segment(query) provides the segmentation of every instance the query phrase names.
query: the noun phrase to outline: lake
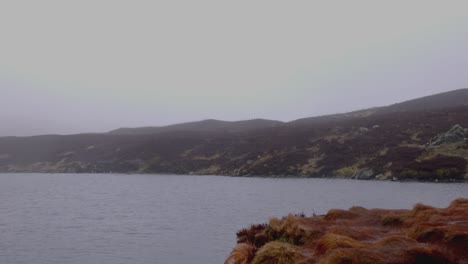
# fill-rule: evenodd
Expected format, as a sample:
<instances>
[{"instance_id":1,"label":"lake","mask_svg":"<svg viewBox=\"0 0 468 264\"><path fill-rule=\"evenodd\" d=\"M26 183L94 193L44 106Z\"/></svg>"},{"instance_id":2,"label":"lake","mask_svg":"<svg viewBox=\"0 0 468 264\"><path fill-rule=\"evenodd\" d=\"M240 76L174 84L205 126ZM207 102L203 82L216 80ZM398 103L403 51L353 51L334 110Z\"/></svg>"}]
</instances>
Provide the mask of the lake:
<instances>
[{"instance_id":1,"label":"lake","mask_svg":"<svg viewBox=\"0 0 468 264\"><path fill-rule=\"evenodd\" d=\"M243 178L214 176L87 174L0 174L0 261L6 264L53 264L90 264L209 263L223 263L236 241L236 231L251 224L267 222L270 216L282 217L290 213L323 214L332 208L347 208L356 205L372 208L410 208L418 202L438 207L445 207L455 198L468 196L468 184L458 183L411 183L324 179Z\"/></svg>"}]
</instances>

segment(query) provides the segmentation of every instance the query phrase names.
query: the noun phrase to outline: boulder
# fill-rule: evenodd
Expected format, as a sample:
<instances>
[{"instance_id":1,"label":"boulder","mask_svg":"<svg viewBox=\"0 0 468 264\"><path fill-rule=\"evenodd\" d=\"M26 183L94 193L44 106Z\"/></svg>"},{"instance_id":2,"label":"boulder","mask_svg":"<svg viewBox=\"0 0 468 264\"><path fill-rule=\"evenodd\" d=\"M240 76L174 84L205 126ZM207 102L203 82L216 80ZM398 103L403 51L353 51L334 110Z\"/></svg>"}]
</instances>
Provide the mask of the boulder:
<instances>
[{"instance_id":1,"label":"boulder","mask_svg":"<svg viewBox=\"0 0 468 264\"><path fill-rule=\"evenodd\" d=\"M374 171L371 169L365 169L355 174L353 178L356 179L365 180L369 180L373 178L374 176Z\"/></svg>"},{"instance_id":2,"label":"boulder","mask_svg":"<svg viewBox=\"0 0 468 264\"><path fill-rule=\"evenodd\" d=\"M366 133L370 130L368 128L364 127L360 127L359 130L360 133Z\"/></svg>"},{"instance_id":3,"label":"boulder","mask_svg":"<svg viewBox=\"0 0 468 264\"><path fill-rule=\"evenodd\" d=\"M377 175L376 178L375 176L376 180L381 180L383 181L388 180L392 177L382 174Z\"/></svg>"},{"instance_id":4,"label":"boulder","mask_svg":"<svg viewBox=\"0 0 468 264\"><path fill-rule=\"evenodd\" d=\"M465 141L466 133L464 129L464 128L459 125L455 125L448 131L442 134L440 134L430 140L431 141L425 145L430 147L442 145L456 143Z\"/></svg>"}]
</instances>

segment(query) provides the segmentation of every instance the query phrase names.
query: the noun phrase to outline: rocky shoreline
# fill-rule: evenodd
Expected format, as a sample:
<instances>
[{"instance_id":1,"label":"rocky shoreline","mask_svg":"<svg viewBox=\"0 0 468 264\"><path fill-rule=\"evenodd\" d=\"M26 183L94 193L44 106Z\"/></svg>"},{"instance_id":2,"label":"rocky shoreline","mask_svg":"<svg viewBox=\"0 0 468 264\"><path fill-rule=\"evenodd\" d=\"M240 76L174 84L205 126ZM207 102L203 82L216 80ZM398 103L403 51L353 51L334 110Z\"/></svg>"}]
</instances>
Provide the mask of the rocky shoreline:
<instances>
[{"instance_id":1,"label":"rocky shoreline","mask_svg":"<svg viewBox=\"0 0 468 264\"><path fill-rule=\"evenodd\" d=\"M350 263L394 264L403 263L468 263L468 199L461 198L453 201L447 208L436 208L418 203L412 210L395 210L371 209L355 206L347 210L332 209L326 215L306 217L305 215L289 215L280 219L272 217L267 224L252 225L248 228L240 230L237 234L237 244L224 264L274 264L315 263L319 264Z\"/></svg>"}]
</instances>

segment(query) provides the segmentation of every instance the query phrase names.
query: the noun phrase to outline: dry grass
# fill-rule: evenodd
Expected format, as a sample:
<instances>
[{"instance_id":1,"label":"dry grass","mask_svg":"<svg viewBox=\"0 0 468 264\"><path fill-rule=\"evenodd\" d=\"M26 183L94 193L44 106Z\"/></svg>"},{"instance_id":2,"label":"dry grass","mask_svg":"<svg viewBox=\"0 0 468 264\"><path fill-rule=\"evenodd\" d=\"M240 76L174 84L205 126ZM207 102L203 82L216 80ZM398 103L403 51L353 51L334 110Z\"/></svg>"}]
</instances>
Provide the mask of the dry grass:
<instances>
[{"instance_id":1,"label":"dry grass","mask_svg":"<svg viewBox=\"0 0 468 264\"><path fill-rule=\"evenodd\" d=\"M454 259L449 257L446 253L435 247L429 246L422 247L415 247L406 249L404 257L402 263L414 263L435 264L454 264L458 263Z\"/></svg>"},{"instance_id":2,"label":"dry grass","mask_svg":"<svg viewBox=\"0 0 468 264\"><path fill-rule=\"evenodd\" d=\"M314 253L317 255L323 255L328 253L329 251L334 250L341 248L361 248L365 246L365 244L358 241L349 237L333 234L327 234L321 238L317 243Z\"/></svg>"},{"instance_id":3,"label":"dry grass","mask_svg":"<svg viewBox=\"0 0 468 264\"><path fill-rule=\"evenodd\" d=\"M448 209L459 209L468 210L468 199L460 198L458 199L454 199L456 200L452 201Z\"/></svg>"},{"instance_id":4,"label":"dry grass","mask_svg":"<svg viewBox=\"0 0 468 264\"><path fill-rule=\"evenodd\" d=\"M270 242L264 246L258 251L253 260L251 264L284 264L299 263L305 260L305 256L301 253L299 248L291 245L287 243L275 242Z\"/></svg>"},{"instance_id":5,"label":"dry grass","mask_svg":"<svg viewBox=\"0 0 468 264\"><path fill-rule=\"evenodd\" d=\"M238 233L239 242L248 242L254 245L240 244L240 248L236 247L230 256L230 260L242 261L233 263L321 263L329 264L344 263L406 264L415 263L468 263L468 199L456 199L446 208L436 208L418 203L412 210L401 210L367 209L360 207L353 207L348 210L333 209L323 216L306 217L295 215L289 215L281 219L272 218L267 225L255 225ZM250 258L252 262L241 262Z\"/></svg>"},{"instance_id":6,"label":"dry grass","mask_svg":"<svg viewBox=\"0 0 468 264\"><path fill-rule=\"evenodd\" d=\"M276 240L296 245L302 245L307 242L307 238L314 237L314 233L318 230L314 228L310 228L311 226L308 219L303 216L299 215L294 215L290 214L282 219L274 218L270 218L269 225L264 232L270 237L272 241Z\"/></svg>"},{"instance_id":7,"label":"dry grass","mask_svg":"<svg viewBox=\"0 0 468 264\"><path fill-rule=\"evenodd\" d=\"M409 237L400 235L390 235L392 236L385 237L380 240L379 240L372 245L375 248L393 248L411 245L412 244L417 243L417 241Z\"/></svg>"},{"instance_id":8,"label":"dry grass","mask_svg":"<svg viewBox=\"0 0 468 264\"><path fill-rule=\"evenodd\" d=\"M259 238L262 233L262 231L268 226L265 224L261 224L257 225L252 225L248 228L243 229L237 232L237 242L240 243L245 243L252 244L258 247L263 245L257 245L257 238Z\"/></svg>"},{"instance_id":9,"label":"dry grass","mask_svg":"<svg viewBox=\"0 0 468 264\"><path fill-rule=\"evenodd\" d=\"M355 218L359 216L359 214L351 211L346 210L334 209L333 209L328 211L324 218L327 220L333 221L334 220L347 219L351 219Z\"/></svg>"},{"instance_id":10,"label":"dry grass","mask_svg":"<svg viewBox=\"0 0 468 264\"><path fill-rule=\"evenodd\" d=\"M317 263L322 264L352 264L357 263L362 264L366 264L385 263L386 256L382 254L368 250L362 249L337 249L324 257Z\"/></svg>"},{"instance_id":11,"label":"dry grass","mask_svg":"<svg viewBox=\"0 0 468 264\"><path fill-rule=\"evenodd\" d=\"M413 211L413 212L417 213L422 211L433 210L436 208L430 206L419 203L418 203L414 206Z\"/></svg>"},{"instance_id":12,"label":"dry grass","mask_svg":"<svg viewBox=\"0 0 468 264\"><path fill-rule=\"evenodd\" d=\"M229 256L224 263L225 264L247 264L251 263L256 251L256 247L250 244L244 243L240 243L235 246L235 247Z\"/></svg>"}]
</instances>

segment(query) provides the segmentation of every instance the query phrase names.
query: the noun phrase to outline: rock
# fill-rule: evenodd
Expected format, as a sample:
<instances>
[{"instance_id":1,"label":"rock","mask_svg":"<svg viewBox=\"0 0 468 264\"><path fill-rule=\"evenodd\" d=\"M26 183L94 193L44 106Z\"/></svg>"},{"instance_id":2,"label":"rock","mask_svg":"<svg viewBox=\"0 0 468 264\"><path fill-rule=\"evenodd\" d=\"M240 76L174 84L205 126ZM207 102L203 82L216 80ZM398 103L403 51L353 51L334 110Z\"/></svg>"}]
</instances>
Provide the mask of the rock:
<instances>
[{"instance_id":1,"label":"rock","mask_svg":"<svg viewBox=\"0 0 468 264\"><path fill-rule=\"evenodd\" d=\"M374 175L374 173L372 169L364 169L358 173L353 177L354 179L367 180L372 179Z\"/></svg>"},{"instance_id":2,"label":"rock","mask_svg":"<svg viewBox=\"0 0 468 264\"><path fill-rule=\"evenodd\" d=\"M364 127L360 127L359 130L360 133L365 133L369 131L369 129Z\"/></svg>"},{"instance_id":3,"label":"rock","mask_svg":"<svg viewBox=\"0 0 468 264\"><path fill-rule=\"evenodd\" d=\"M453 126L447 133L449 134L458 135L459 137L463 137L464 139L465 135L465 131L464 128L457 124L458 125Z\"/></svg>"},{"instance_id":4,"label":"rock","mask_svg":"<svg viewBox=\"0 0 468 264\"><path fill-rule=\"evenodd\" d=\"M455 125L448 131L442 134L440 134L430 140L431 141L425 145L431 147L436 146L461 142L465 140L466 134L464 128L463 128L459 125Z\"/></svg>"},{"instance_id":5,"label":"rock","mask_svg":"<svg viewBox=\"0 0 468 264\"><path fill-rule=\"evenodd\" d=\"M378 180L383 180L381 181L389 180L390 178L390 177L383 174L380 174L376 176L375 179Z\"/></svg>"}]
</instances>

